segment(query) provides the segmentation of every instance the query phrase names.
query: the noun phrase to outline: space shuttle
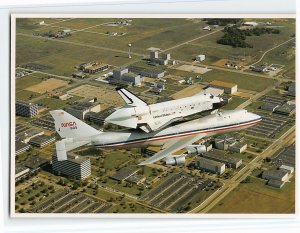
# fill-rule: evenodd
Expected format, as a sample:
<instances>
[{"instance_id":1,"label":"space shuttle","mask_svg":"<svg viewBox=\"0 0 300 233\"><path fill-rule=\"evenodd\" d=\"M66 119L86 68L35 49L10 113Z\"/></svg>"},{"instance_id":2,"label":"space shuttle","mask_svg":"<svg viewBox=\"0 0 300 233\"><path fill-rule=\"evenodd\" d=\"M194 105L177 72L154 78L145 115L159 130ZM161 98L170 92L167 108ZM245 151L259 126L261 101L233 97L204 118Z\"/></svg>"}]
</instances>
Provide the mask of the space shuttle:
<instances>
[{"instance_id":1,"label":"space shuttle","mask_svg":"<svg viewBox=\"0 0 300 233\"><path fill-rule=\"evenodd\" d=\"M212 110L220 107L225 104L222 98L214 96L210 93L202 92L194 96L149 105L128 90L123 88L117 88L118 93L122 97L126 104L107 117L104 121L117 125L134 129L140 129L147 133L153 132L164 128L172 123L180 120L184 117L209 110Z\"/></svg>"}]
</instances>

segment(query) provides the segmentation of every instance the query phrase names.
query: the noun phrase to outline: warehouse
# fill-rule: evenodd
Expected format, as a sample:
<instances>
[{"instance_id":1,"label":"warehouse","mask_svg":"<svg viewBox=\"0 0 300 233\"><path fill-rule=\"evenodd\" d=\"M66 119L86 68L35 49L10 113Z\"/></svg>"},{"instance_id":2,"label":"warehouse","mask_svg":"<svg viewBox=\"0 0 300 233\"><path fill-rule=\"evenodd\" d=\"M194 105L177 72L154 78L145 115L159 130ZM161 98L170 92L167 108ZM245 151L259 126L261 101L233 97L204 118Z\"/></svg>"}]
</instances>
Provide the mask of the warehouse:
<instances>
[{"instance_id":1,"label":"warehouse","mask_svg":"<svg viewBox=\"0 0 300 233\"><path fill-rule=\"evenodd\" d=\"M156 78L160 78L164 77L165 73L166 72L162 70L152 69L148 69L140 67L134 66L129 66L128 68L129 72L133 72L134 73L139 74L144 77Z\"/></svg>"},{"instance_id":2,"label":"warehouse","mask_svg":"<svg viewBox=\"0 0 300 233\"><path fill-rule=\"evenodd\" d=\"M121 79L124 81L129 82L134 86L140 86L142 82L141 76L131 72L127 73L123 75L122 75Z\"/></svg>"},{"instance_id":3,"label":"warehouse","mask_svg":"<svg viewBox=\"0 0 300 233\"><path fill-rule=\"evenodd\" d=\"M286 103L282 105L275 109L275 113L283 115L291 116L292 115L295 113L295 106L294 104L290 104Z\"/></svg>"},{"instance_id":4,"label":"warehouse","mask_svg":"<svg viewBox=\"0 0 300 233\"><path fill-rule=\"evenodd\" d=\"M108 69L109 67L109 65L107 64L96 62L91 62L89 63L85 63L80 65L80 69L86 73L94 74L95 73L101 72Z\"/></svg>"},{"instance_id":5,"label":"warehouse","mask_svg":"<svg viewBox=\"0 0 300 233\"><path fill-rule=\"evenodd\" d=\"M15 149L16 155L18 155L24 153L30 149L30 145L27 144L22 142L16 141L15 144Z\"/></svg>"},{"instance_id":6,"label":"warehouse","mask_svg":"<svg viewBox=\"0 0 300 233\"><path fill-rule=\"evenodd\" d=\"M240 153L244 152L247 148L247 144L245 143L239 142L235 142L235 143L229 146L229 151Z\"/></svg>"},{"instance_id":7,"label":"warehouse","mask_svg":"<svg viewBox=\"0 0 300 233\"><path fill-rule=\"evenodd\" d=\"M275 103L264 103L261 107L261 109L267 111L274 112L276 109L277 107L278 109L279 105Z\"/></svg>"},{"instance_id":8,"label":"warehouse","mask_svg":"<svg viewBox=\"0 0 300 233\"><path fill-rule=\"evenodd\" d=\"M32 139L38 136L40 136L44 134L44 131L35 129L30 129L16 135L16 140L24 143L27 143Z\"/></svg>"},{"instance_id":9,"label":"warehouse","mask_svg":"<svg viewBox=\"0 0 300 233\"><path fill-rule=\"evenodd\" d=\"M39 136L35 137L29 141L29 144L33 146L35 146L41 148L45 147L46 146L55 142L55 136L51 136L41 135L43 136Z\"/></svg>"},{"instance_id":10,"label":"warehouse","mask_svg":"<svg viewBox=\"0 0 300 233\"><path fill-rule=\"evenodd\" d=\"M89 158L80 157L80 156L73 154L69 155L67 155L67 160L59 161L57 159L57 155L53 155L52 158L52 169L55 173L59 175L63 175L77 179L82 179L86 178L91 175L91 163Z\"/></svg>"},{"instance_id":11,"label":"warehouse","mask_svg":"<svg viewBox=\"0 0 300 233\"><path fill-rule=\"evenodd\" d=\"M17 181L29 174L30 170L30 169L24 166L20 165L16 165L15 172L15 180Z\"/></svg>"},{"instance_id":12,"label":"warehouse","mask_svg":"<svg viewBox=\"0 0 300 233\"><path fill-rule=\"evenodd\" d=\"M218 174L221 174L225 172L225 164L223 163L208 159L200 157L196 160L195 165L195 167L199 169L201 169L210 172Z\"/></svg>"},{"instance_id":13,"label":"warehouse","mask_svg":"<svg viewBox=\"0 0 300 233\"><path fill-rule=\"evenodd\" d=\"M272 180L270 179L286 182L288 179L289 172L285 170L277 169L273 169L275 170L268 170L263 172L262 177L263 179Z\"/></svg>"},{"instance_id":14,"label":"warehouse","mask_svg":"<svg viewBox=\"0 0 300 233\"><path fill-rule=\"evenodd\" d=\"M233 157L228 155L223 155L225 154L220 151L214 150L212 150L208 152L203 154L202 156L205 158L219 162L224 163L227 167L236 169L240 167L242 164L242 159Z\"/></svg>"},{"instance_id":15,"label":"warehouse","mask_svg":"<svg viewBox=\"0 0 300 233\"><path fill-rule=\"evenodd\" d=\"M215 80L213 80L209 85L210 87L221 88L219 89L224 89L224 92L227 94L232 94L236 92L237 92L237 84L226 82Z\"/></svg>"},{"instance_id":16,"label":"warehouse","mask_svg":"<svg viewBox=\"0 0 300 233\"><path fill-rule=\"evenodd\" d=\"M99 103L91 102L80 102L75 105L72 106L66 110L69 113L77 118L82 120L85 119L85 115L89 112L100 112L101 108Z\"/></svg>"}]
</instances>

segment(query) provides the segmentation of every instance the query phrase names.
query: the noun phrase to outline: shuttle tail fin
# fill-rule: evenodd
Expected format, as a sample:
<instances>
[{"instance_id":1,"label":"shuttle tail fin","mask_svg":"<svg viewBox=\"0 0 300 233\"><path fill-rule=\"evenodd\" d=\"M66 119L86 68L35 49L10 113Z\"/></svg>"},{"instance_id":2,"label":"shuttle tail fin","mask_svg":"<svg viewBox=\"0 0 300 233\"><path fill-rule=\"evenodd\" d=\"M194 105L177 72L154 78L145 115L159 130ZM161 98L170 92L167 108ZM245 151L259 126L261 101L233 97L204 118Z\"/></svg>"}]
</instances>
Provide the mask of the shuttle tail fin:
<instances>
[{"instance_id":1,"label":"shuttle tail fin","mask_svg":"<svg viewBox=\"0 0 300 233\"><path fill-rule=\"evenodd\" d=\"M132 93L128 90L123 88L119 88L115 89L117 90L119 94L123 99L126 103L127 105L132 106L147 106L147 103L146 103L138 97Z\"/></svg>"},{"instance_id":2,"label":"shuttle tail fin","mask_svg":"<svg viewBox=\"0 0 300 233\"><path fill-rule=\"evenodd\" d=\"M62 110L53 110L55 111L50 111L50 115L51 114L55 121L55 128L57 133L63 138L85 138L89 137L94 136L101 133L101 132L90 126L77 118L66 112Z\"/></svg>"}]
</instances>

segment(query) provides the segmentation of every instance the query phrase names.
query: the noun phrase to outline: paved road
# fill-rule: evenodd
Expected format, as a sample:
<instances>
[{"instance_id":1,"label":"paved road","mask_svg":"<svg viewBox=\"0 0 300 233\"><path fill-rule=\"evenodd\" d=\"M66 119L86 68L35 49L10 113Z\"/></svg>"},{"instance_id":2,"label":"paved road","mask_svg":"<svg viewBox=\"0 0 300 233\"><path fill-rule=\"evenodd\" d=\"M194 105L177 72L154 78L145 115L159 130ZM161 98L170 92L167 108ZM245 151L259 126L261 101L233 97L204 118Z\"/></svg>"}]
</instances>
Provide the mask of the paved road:
<instances>
[{"instance_id":1,"label":"paved road","mask_svg":"<svg viewBox=\"0 0 300 233\"><path fill-rule=\"evenodd\" d=\"M194 213L205 213L209 212L212 208L224 198L239 185L241 181L242 181L251 174L253 170L259 166L259 162L263 160L263 159L272 155L281 148L285 145L288 145L294 142L295 138L294 137L295 130L295 126L291 128L279 138L272 143L265 151L250 162L234 176L234 177L230 180L234 182L230 184L225 184L223 188L216 192L212 195L204 202L189 212Z\"/></svg>"}]
</instances>

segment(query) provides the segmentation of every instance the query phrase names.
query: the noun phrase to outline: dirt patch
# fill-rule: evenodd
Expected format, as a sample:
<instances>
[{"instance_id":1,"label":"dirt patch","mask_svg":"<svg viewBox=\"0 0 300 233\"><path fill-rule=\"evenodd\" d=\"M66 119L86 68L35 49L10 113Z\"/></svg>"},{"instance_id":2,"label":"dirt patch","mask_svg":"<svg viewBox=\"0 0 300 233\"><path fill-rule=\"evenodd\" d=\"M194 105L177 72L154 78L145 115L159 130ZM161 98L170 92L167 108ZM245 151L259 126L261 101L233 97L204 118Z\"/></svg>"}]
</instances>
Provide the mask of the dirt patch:
<instances>
[{"instance_id":1,"label":"dirt patch","mask_svg":"<svg viewBox=\"0 0 300 233\"><path fill-rule=\"evenodd\" d=\"M190 86L189 86L180 91L176 93L171 96L172 98L177 99L193 96L201 92L205 86L206 85L195 84Z\"/></svg>"},{"instance_id":2,"label":"dirt patch","mask_svg":"<svg viewBox=\"0 0 300 233\"><path fill-rule=\"evenodd\" d=\"M201 74L203 74L211 70L211 69L203 67L196 66L192 65L182 65L178 67L175 69L180 70L190 72Z\"/></svg>"},{"instance_id":3,"label":"dirt patch","mask_svg":"<svg viewBox=\"0 0 300 233\"><path fill-rule=\"evenodd\" d=\"M252 93L237 91L239 92L237 92L231 95L236 96L238 96L244 98L251 98L255 95L251 94Z\"/></svg>"},{"instance_id":4,"label":"dirt patch","mask_svg":"<svg viewBox=\"0 0 300 233\"><path fill-rule=\"evenodd\" d=\"M71 95L74 95L86 98L92 98L96 97L98 102L101 104L101 109L105 108L109 106L118 106L125 103L123 101L116 91L105 88L98 87L86 84L87 85L84 85L80 86L68 91L67 93Z\"/></svg>"},{"instance_id":5,"label":"dirt patch","mask_svg":"<svg viewBox=\"0 0 300 233\"><path fill-rule=\"evenodd\" d=\"M41 82L41 83L34 85L31 86L25 89L25 90L35 92L41 94L43 94L47 92L50 92L60 87L62 87L68 85L68 82L66 81L61 80L53 78L51 78L44 81Z\"/></svg>"}]
</instances>

